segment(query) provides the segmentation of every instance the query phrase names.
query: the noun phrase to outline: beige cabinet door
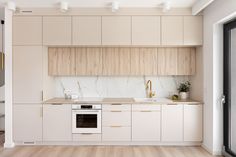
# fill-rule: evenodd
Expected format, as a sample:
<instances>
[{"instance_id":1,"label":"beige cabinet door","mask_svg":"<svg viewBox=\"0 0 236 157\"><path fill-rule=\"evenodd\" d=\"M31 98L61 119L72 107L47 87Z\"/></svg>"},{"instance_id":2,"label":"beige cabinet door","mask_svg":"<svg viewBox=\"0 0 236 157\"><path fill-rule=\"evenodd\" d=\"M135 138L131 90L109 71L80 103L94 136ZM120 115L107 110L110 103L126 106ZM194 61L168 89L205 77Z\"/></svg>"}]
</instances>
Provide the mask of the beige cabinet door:
<instances>
[{"instance_id":1,"label":"beige cabinet door","mask_svg":"<svg viewBox=\"0 0 236 157\"><path fill-rule=\"evenodd\" d=\"M162 29L161 33L162 33L161 37L162 35L161 41L162 39L162 45L183 45L183 37L184 31L183 20L183 16L162 16L161 19Z\"/></svg>"},{"instance_id":2,"label":"beige cabinet door","mask_svg":"<svg viewBox=\"0 0 236 157\"><path fill-rule=\"evenodd\" d=\"M177 105L162 105L162 138L161 138L163 142L182 142L183 140L183 105L179 104Z\"/></svg>"},{"instance_id":3,"label":"beige cabinet door","mask_svg":"<svg viewBox=\"0 0 236 157\"><path fill-rule=\"evenodd\" d=\"M13 46L13 96L14 94L13 101L15 103L41 103L42 101L43 78L43 57L42 46Z\"/></svg>"},{"instance_id":4,"label":"beige cabinet door","mask_svg":"<svg viewBox=\"0 0 236 157\"><path fill-rule=\"evenodd\" d=\"M160 17L158 16L132 16L132 45L160 45L160 35L161 37L160 30Z\"/></svg>"},{"instance_id":5,"label":"beige cabinet door","mask_svg":"<svg viewBox=\"0 0 236 157\"><path fill-rule=\"evenodd\" d=\"M184 45L202 45L203 41L203 21L202 16L184 16Z\"/></svg>"},{"instance_id":6,"label":"beige cabinet door","mask_svg":"<svg viewBox=\"0 0 236 157\"><path fill-rule=\"evenodd\" d=\"M42 104L29 104L25 105L21 104L22 105L14 105L13 108L13 140L16 142L33 142L42 141Z\"/></svg>"},{"instance_id":7,"label":"beige cabinet door","mask_svg":"<svg viewBox=\"0 0 236 157\"><path fill-rule=\"evenodd\" d=\"M54 76L71 76L75 75L75 48L49 48L48 51L48 74Z\"/></svg>"},{"instance_id":8,"label":"beige cabinet door","mask_svg":"<svg viewBox=\"0 0 236 157\"><path fill-rule=\"evenodd\" d=\"M158 66L157 61L158 61L157 56L157 48L141 48L139 49L140 57L140 63L139 61L140 67L140 74L145 75L157 75L158 69L157 70Z\"/></svg>"},{"instance_id":9,"label":"beige cabinet door","mask_svg":"<svg viewBox=\"0 0 236 157\"><path fill-rule=\"evenodd\" d=\"M42 17L38 16L13 16L13 45L42 45Z\"/></svg>"},{"instance_id":10,"label":"beige cabinet door","mask_svg":"<svg viewBox=\"0 0 236 157\"><path fill-rule=\"evenodd\" d=\"M196 59L195 48L178 48L178 56L177 75L194 75L195 73L195 68L196 64L195 66Z\"/></svg>"},{"instance_id":11,"label":"beige cabinet door","mask_svg":"<svg viewBox=\"0 0 236 157\"><path fill-rule=\"evenodd\" d=\"M102 45L131 45L131 17L129 16L103 16L102 19Z\"/></svg>"},{"instance_id":12,"label":"beige cabinet door","mask_svg":"<svg viewBox=\"0 0 236 157\"><path fill-rule=\"evenodd\" d=\"M43 18L43 45L71 45L71 38L72 33L71 26L71 17L67 16L46 16L44 17Z\"/></svg>"},{"instance_id":13,"label":"beige cabinet door","mask_svg":"<svg viewBox=\"0 0 236 157\"><path fill-rule=\"evenodd\" d=\"M63 105L52 105L48 104L50 105L43 105L43 141L72 141L72 124L71 117L72 119L71 110L71 105L67 104Z\"/></svg>"},{"instance_id":14,"label":"beige cabinet door","mask_svg":"<svg viewBox=\"0 0 236 157\"><path fill-rule=\"evenodd\" d=\"M203 117L202 109L202 105L184 105L184 141L198 141L198 142L202 141L202 132L203 124L202 119L203 121L202 115Z\"/></svg>"},{"instance_id":15,"label":"beige cabinet door","mask_svg":"<svg viewBox=\"0 0 236 157\"><path fill-rule=\"evenodd\" d=\"M73 39L73 45L101 45L101 16L77 16L72 18L73 27L73 31L72 35Z\"/></svg>"},{"instance_id":16,"label":"beige cabinet door","mask_svg":"<svg viewBox=\"0 0 236 157\"><path fill-rule=\"evenodd\" d=\"M160 111L142 110L138 111L133 111L132 114L132 141L160 141L160 132L161 116ZM147 121L148 119L148 123Z\"/></svg>"},{"instance_id":17,"label":"beige cabinet door","mask_svg":"<svg viewBox=\"0 0 236 157\"><path fill-rule=\"evenodd\" d=\"M101 48L76 48L76 75L102 75L102 55Z\"/></svg>"},{"instance_id":18,"label":"beige cabinet door","mask_svg":"<svg viewBox=\"0 0 236 157\"><path fill-rule=\"evenodd\" d=\"M157 60L158 66L158 75L176 75L177 73L177 63L178 49L176 48L158 48L158 62Z\"/></svg>"}]
</instances>

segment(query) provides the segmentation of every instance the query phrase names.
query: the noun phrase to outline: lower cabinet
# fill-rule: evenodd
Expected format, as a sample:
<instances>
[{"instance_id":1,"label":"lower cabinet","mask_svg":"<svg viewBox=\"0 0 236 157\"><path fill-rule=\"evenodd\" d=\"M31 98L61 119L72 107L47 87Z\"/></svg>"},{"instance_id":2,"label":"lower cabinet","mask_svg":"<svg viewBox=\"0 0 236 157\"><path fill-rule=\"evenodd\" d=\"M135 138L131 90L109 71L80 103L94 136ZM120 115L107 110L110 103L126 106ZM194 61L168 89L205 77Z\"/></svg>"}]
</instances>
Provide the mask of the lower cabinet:
<instances>
[{"instance_id":1,"label":"lower cabinet","mask_svg":"<svg viewBox=\"0 0 236 157\"><path fill-rule=\"evenodd\" d=\"M161 109L160 105L133 105L132 108L132 141L160 141L161 117Z\"/></svg>"},{"instance_id":2,"label":"lower cabinet","mask_svg":"<svg viewBox=\"0 0 236 157\"><path fill-rule=\"evenodd\" d=\"M71 117L72 119L71 112L71 105L67 104L63 105L52 105L48 104L50 105L44 105L43 108L43 141L72 141L72 136Z\"/></svg>"},{"instance_id":3,"label":"lower cabinet","mask_svg":"<svg viewBox=\"0 0 236 157\"><path fill-rule=\"evenodd\" d=\"M188 142L195 141L202 141L202 131L203 133L202 126L203 125L202 118L203 116L202 105L184 105L184 141Z\"/></svg>"},{"instance_id":4,"label":"lower cabinet","mask_svg":"<svg viewBox=\"0 0 236 157\"><path fill-rule=\"evenodd\" d=\"M74 134L72 135L73 141L84 142L90 141L95 142L101 142L101 134Z\"/></svg>"},{"instance_id":5,"label":"lower cabinet","mask_svg":"<svg viewBox=\"0 0 236 157\"><path fill-rule=\"evenodd\" d=\"M31 143L39 141L42 141L42 104L29 104L25 105L19 104L14 104L13 109L13 138L15 142L20 142Z\"/></svg>"},{"instance_id":6,"label":"lower cabinet","mask_svg":"<svg viewBox=\"0 0 236 157\"><path fill-rule=\"evenodd\" d=\"M162 105L162 138L161 138L163 142L182 142L183 140L183 121L184 123L183 114L183 105L179 104L177 105Z\"/></svg>"},{"instance_id":7,"label":"lower cabinet","mask_svg":"<svg viewBox=\"0 0 236 157\"><path fill-rule=\"evenodd\" d=\"M113 125L115 126L103 127L102 130L103 134L102 135L102 140L105 141L131 141L131 127L121 126L117 126Z\"/></svg>"}]
</instances>

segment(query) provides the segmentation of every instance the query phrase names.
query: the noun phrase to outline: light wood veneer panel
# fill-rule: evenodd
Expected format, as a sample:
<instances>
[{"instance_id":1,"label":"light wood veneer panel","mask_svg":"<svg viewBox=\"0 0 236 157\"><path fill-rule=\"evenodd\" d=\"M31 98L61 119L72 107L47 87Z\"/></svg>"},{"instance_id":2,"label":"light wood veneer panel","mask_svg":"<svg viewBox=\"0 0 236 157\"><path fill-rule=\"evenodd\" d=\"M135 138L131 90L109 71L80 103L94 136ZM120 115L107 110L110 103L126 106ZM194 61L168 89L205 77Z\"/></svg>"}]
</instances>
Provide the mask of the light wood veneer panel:
<instances>
[{"instance_id":1,"label":"light wood veneer panel","mask_svg":"<svg viewBox=\"0 0 236 157\"><path fill-rule=\"evenodd\" d=\"M195 61L196 63L195 58L196 60L195 53L195 48L178 48L178 64L177 75L191 75L195 74Z\"/></svg>"},{"instance_id":2,"label":"light wood veneer panel","mask_svg":"<svg viewBox=\"0 0 236 157\"><path fill-rule=\"evenodd\" d=\"M157 75L157 70L158 66L157 59L157 48L140 48L139 50L140 56L140 60L139 65L140 63L140 74L143 75Z\"/></svg>"},{"instance_id":3,"label":"light wood veneer panel","mask_svg":"<svg viewBox=\"0 0 236 157\"><path fill-rule=\"evenodd\" d=\"M131 54L130 52L131 57L130 61L131 67L131 71L130 75L139 75L141 74L140 63L140 57L139 48L131 48Z\"/></svg>"}]
</instances>

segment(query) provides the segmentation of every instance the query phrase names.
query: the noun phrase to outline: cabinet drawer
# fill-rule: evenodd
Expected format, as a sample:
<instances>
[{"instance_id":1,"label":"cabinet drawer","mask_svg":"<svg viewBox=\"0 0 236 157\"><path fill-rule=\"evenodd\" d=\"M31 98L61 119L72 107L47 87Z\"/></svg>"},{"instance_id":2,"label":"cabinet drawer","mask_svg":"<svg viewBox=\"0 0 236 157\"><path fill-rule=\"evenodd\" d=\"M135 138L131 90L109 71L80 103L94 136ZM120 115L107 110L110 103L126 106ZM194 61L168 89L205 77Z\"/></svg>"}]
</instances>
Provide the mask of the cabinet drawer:
<instances>
[{"instance_id":1,"label":"cabinet drawer","mask_svg":"<svg viewBox=\"0 0 236 157\"><path fill-rule=\"evenodd\" d=\"M151 111L160 111L161 110L161 106L159 105L151 105L147 104L145 105L141 105L137 104L139 105L132 105L132 111L142 111L146 112Z\"/></svg>"},{"instance_id":2,"label":"cabinet drawer","mask_svg":"<svg viewBox=\"0 0 236 157\"><path fill-rule=\"evenodd\" d=\"M116 126L118 127L103 127L103 133L102 140L105 141L131 141L131 127L120 127Z\"/></svg>"},{"instance_id":3,"label":"cabinet drawer","mask_svg":"<svg viewBox=\"0 0 236 157\"><path fill-rule=\"evenodd\" d=\"M120 104L106 104L102 106L102 110L105 111L131 111L131 104L124 104L126 105Z\"/></svg>"},{"instance_id":4,"label":"cabinet drawer","mask_svg":"<svg viewBox=\"0 0 236 157\"><path fill-rule=\"evenodd\" d=\"M101 141L101 134L74 134L72 135L73 141Z\"/></svg>"},{"instance_id":5,"label":"cabinet drawer","mask_svg":"<svg viewBox=\"0 0 236 157\"><path fill-rule=\"evenodd\" d=\"M102 115L102 125L105 126L131 126L131 112L125 111L113 111L115 112L109 111L111 112L103 112Z\"/></svg>"}]
</instances>

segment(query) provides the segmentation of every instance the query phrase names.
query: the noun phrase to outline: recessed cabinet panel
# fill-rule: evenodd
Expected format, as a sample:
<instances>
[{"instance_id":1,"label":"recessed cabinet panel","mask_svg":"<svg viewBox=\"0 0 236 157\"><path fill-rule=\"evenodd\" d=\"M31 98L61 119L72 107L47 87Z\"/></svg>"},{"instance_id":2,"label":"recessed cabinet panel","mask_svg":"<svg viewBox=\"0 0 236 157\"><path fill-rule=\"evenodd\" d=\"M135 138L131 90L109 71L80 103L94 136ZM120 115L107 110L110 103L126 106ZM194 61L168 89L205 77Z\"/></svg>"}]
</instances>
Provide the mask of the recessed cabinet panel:
<instances>
[{"instance_id":1,"label":"recessed cabinet panel","mask_svg":"<svg viewBox=\"0 0 236 157\"><path fill-rule=\"evenodd\" d=\"M13 45L42 45L42 17L38 16L14 16L13 19Z\"/></svg>"},{"instance_id":2,"label":"recessed cabinet panel","mask_svg":"<svg viewBox=\"0 0 236 157\"><path fill-rule=\"evenodd\" d=\"M73 45L101 45L101 16L75 16L77 17L73 17L73 34L72 32L73 40Z\"/></svg>"},{"instance_id":3,"label":"recessed cabinet panel","mask_svg":"<svg viewBox=\"0 0 236 157\"><path fill-rule=\"evenodd\" d=\"M132 16L132 45L160 45L160 24L160 17L158 16Z\"/></svg>"},{"instance_id":4,"label":"recessed cabinet panel","mask_svg":"<svg viewBox=\"0 0 236 157\"><path fill-rule=\"evenodd\" d=\"M42 141L42 105L40 104L29 104L25 105L19 104L13 106L13 138L15 142L33 142Z\"/></svg>"},{"instance_id":5,"label":"recessed cabinet panel","mask_svg":"<svg viewBox=\"0 0 236 157\"><path fill-rule=\"evenodd\" d=\"M162 27L162 45L183 45L183 35L184 31L183 20L183 16L163 16L161 17Z\"/></svg>"},{"instance_id":6,"label":"recessed cabinet panel","mask_svg":"<svg viewBox=\"0 0 236 157\"><path fill-rule=\"evenodd\" d=\"M202 16L184 16L184 45L202 45L203 41L203 21Z\"/></svg>"},{"instance_id":7,"label":"recessed cabinet panel","mask_svg":"<svg viewBox=\"0 0 236 157\"><path fill-rule=\"evenodd\" d=\"M70 45L72 44L71 40L72 36L71 23L71 16L44 16L43 19L43 45Z\"/></svg>"},{"instance_id":8,"label":"recessed cabinet panel","mask_svg":"<svg viewBox=\"0 0 236 157\"><path fill-rule=\"evenodd\" d=\"M102 19L102 45L131 45L131 16L103 16Z\"/></svg>"}]
</instances>

